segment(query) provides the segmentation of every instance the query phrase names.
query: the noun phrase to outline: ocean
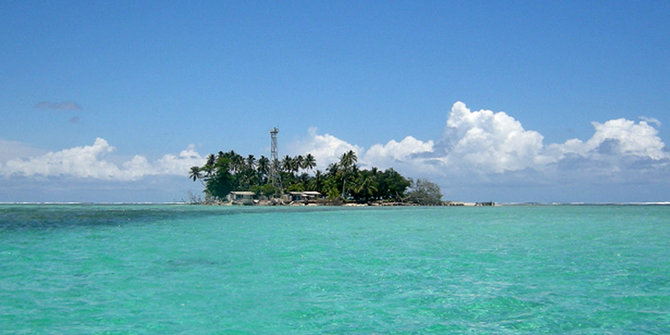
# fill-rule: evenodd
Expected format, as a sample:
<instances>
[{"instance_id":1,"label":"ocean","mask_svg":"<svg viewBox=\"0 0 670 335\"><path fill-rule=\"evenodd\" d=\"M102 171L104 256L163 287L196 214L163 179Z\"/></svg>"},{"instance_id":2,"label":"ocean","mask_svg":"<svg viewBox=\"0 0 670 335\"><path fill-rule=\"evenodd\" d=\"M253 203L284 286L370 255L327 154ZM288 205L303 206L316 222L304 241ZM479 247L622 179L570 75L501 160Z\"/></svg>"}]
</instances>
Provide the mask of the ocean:
<instances>
[{"instance_id":1,"label":"ocean","mask_svg":"<svg viewBox=\"0 0 670 335\"><path fill-rule=\"evenodd\" d=\"M176 205L0 205L0 334L518 334L670 334L670 206L552 206L352 208L334 207L223 207Z\"/></svg>"}]
</instances>

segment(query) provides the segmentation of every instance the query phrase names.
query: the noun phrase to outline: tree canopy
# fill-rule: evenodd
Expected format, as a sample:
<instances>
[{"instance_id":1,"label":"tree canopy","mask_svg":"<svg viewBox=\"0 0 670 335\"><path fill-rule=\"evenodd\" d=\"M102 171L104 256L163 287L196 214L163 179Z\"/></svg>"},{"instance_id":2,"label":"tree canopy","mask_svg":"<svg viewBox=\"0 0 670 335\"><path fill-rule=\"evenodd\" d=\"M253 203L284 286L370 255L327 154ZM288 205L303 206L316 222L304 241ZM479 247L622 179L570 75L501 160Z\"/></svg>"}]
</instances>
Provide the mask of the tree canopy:
<instances>
[{"instance_id":1,"label":"tree canopy","mask_svg":"<svg viewBox=\"0 0 670 335\"><path fill-rule=\"evenodd\" d=\"M344 153L338 162L330 164L325 171L315 170L316 160L312 154L293 156L287 155L279 161L273 162L264 156L256 157L249 155L245 158L232 150L228 152L219 151L217 155L208 154L206 163L202 166L191 167L188 177L193 181L200 180L205 187L205 198L209 200L222 200L232 191L248 190L267 197L277 196L287 191L317 191L331 199L338 199L362 203L373 201L390 201L399 202L407 199L418 204L437 204L442 200L438 185L420 179L413 183L392 168L381 171L374 167L368 170L358 168L356 152L350 151ZM270 178L273 167L277 169L283 190L272 185ZM411 185L411 192L407 193Z\"/></svg>"},{"instance_id":2,"label":"tree canopy","mask_svg":"<svg viewBox=\"0 0 670 335\"><path fill-rule=\"evenodd\" d=\"M425 179L418 179L415 181L410 180L410 189L405 200L414 204L430 206L431 205L440 205L442 196L440 189L438 185Z\"/></svg>"}]
</instances>

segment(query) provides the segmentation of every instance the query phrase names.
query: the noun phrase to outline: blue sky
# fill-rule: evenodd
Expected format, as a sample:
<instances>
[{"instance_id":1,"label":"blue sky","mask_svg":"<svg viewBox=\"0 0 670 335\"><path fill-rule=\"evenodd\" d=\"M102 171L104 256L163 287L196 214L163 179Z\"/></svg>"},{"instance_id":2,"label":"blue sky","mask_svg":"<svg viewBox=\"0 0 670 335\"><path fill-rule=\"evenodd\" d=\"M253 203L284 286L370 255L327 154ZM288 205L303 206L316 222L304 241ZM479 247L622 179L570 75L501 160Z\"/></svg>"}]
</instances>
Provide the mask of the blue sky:
<instances>
[{"instance_id":1,"label":"blue sky","mask_svg":"<svg viewBox=\"0 0 670 335\"><path fill-rule=\"evenodd\" d=\"M611 1L581 2L475 1L453 2L342 2L167 2L163 1L67 2L0 2L0 117L0 201L175 201L200 190L198 183L189 182L183 169L211 152L234 150L244 154L269 155L269 128L279 126L279 154L315 153L322 168L346 149L356 149L362 166L394 167L409 177L432 179L441 185L446 199L511 201L670 201L670 154L668 149L670 116L670 1L623 2Z\"/></svg>"}]
</instances>

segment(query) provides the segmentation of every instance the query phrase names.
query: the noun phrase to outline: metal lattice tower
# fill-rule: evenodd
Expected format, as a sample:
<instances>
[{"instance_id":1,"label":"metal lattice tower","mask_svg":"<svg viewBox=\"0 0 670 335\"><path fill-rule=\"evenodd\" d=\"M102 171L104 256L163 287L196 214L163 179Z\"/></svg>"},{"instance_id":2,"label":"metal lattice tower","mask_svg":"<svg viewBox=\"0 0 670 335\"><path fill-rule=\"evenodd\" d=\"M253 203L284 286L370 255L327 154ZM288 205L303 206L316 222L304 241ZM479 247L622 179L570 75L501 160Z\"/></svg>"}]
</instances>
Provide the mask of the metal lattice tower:
<instances>
[{"instance_id":1,"label":"metal lattice tower","mask_svg":"<svg viewBox=\"0 0 670 335\"><path fill-rule=\"evenodd\" d=\"M282 188L281 179L279 173L279 164L277 144L277 135L279 131L277 127L275 127L270 131L271 137L271 152L270 175L270 183L277 188L281 190Z\"/></svg>"}]
</instances>

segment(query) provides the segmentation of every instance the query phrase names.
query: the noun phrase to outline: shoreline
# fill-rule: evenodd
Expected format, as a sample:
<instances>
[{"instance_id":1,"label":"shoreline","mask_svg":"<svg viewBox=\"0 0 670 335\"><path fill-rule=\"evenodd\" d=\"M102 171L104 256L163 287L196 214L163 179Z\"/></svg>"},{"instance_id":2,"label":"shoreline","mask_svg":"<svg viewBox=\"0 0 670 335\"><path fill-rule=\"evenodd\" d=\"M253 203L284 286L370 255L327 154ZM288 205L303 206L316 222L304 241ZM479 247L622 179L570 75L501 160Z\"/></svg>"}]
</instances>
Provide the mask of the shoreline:
<instances>
[{"instance_id":1,"label":"shoreline","mask_svg":"<svg viewBox=\"0 0 670 335\"><path fill-rule=\"evenodd\" d=\"M271 200L249 200L233 201L217 202L208 204L204 203L192 203L196 205L227 206L261 206L302 207L306 207L310 206L315 207L319 206L334 207L490 207L499 206L502 204L490 201L488 202L469 202L447 201L443 201L439 204L419 204L407 202L377 201L362 203L335 201L322 200L300 201L291 201L289 202L277 199Z\"/></svg>"},{"instance_id":2,"label":"shoreline","mask_svg":"<svg viewBox=\"0 0 670 335\"><path fill-rule=\"evenodd\" d=\"M98 202L76 201L19 201L15 202L0 202L0 205L190 205L213 206L246 206L243 204L217 203L216 204L192 203L185 201L147 202ZM655 201L651 202L494 202L494 207L505 206L670 206L670 201ZM335 204L283 204L279 205L265 204L246 205L251 207L256 206L260 207L265 206L297 207L306 206L355 207L479 207L476 202L469 202L449 201L445 204L435 205L428 205L406 204L399 203L395 204L359 204L355 203Z\"/></svg>"}]
</instances>

